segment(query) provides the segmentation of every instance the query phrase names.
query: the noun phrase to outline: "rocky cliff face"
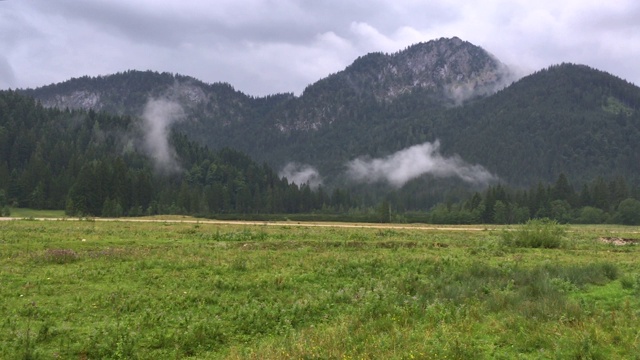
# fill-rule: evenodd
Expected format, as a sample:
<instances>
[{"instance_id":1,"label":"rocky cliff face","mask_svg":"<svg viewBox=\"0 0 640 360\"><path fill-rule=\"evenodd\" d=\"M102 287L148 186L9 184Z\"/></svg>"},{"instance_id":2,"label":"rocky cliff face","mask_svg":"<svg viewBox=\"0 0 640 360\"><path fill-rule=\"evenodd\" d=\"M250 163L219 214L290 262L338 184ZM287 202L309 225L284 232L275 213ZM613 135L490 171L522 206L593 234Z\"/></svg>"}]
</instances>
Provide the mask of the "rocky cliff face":
<instances>
[{"instance_id":1,"label":"rocky cliff face","mask_svg":"<svg viewBox=\"0 0 640 360\"><path fill-rule=\"evenodd\" d=\"M404 84L393 83L394 76L390 76L391 80L388 95L390 97L408 91L415 87L426 88L443 91L444 95L459 104L463 101L474 96L490 94L507 85L513 78L507 67L483 49L463 41L458 38L451 38L415 45L402 52L394 54L388 67L390 71L404 74L400 77L409 80Z\"/></svg>"},{"instance_id":2,"label":"rocky cliff face","mask_svg":"<svg viewBox=\"0 0 640 360\"><path fill-rule=\"evenodd\" d=\"M440 95L458 104L474 96L492 93L504 86L513 79L507 67L483 49L455 37L450 39L445 38L415 45L391 55L373 54L361 58L343 72L357 91L366 91L366 87L371 88L378 100L391 101L399 96L418 89L431 91L436 95Z\"/></svg>"},{"instance_id":3,"label":"rocky cliff face","mask_svg":"<svg viewBox=\"0 0 640 360\"><path fill-rule=\"evenodd\" d=\"M102 110L102 106L101 97L99 93L86 90L77 90L70 93L56 94L53 95L44 99L39 99L43 106L48 107L60 108L81 109L87 110L91 109L98 110Z\"/></svg>"},{"instance_id":4,"label":"rocky cliff face","mask_svg":"<svg viewBox=\"0 0 640 360\"><path fill-rule=\"evenodd\" d=\"M161 99L178 103L192 121L197 121L214 119L221 124L247 120L253 104L249 97L233 89L230 85L222 83L207 84L190 77L165 73L133 71L128 71L108 76L75 78L62 83L23 91L38 100L44 107L51 107L102 111L119 115L140 116L147 102L151 99Z\"/></svg>"}]
</instances>

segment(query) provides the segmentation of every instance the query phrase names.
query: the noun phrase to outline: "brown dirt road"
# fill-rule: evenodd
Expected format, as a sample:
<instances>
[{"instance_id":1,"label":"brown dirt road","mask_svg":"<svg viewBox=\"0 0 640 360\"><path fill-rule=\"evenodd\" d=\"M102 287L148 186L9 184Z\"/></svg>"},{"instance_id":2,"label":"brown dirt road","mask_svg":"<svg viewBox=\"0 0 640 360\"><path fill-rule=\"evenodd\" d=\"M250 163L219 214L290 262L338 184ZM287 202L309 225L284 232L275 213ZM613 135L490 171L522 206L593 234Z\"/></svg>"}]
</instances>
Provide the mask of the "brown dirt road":
<instances>
[{"instance_id":1,"label":"brown dirt road","mask_svg":"<svg viewBox=\"0 0 640 360\"><path fill-rule=\"evenodd\" d=\"M378 224L362 223L337 223L282 221L227 221L189 218L185 219L173 219L117 218L91 218L92 221L105 222L134 222L157 223L190 223L197 224L230 225L274 226L318 227L337 228L358 228L369 229L424 230L457 231L478 231L493 230L493 228L473 226L447 226L425 225ZM77 218L35 218L32 220L43 221L78 221L83 219ZM20 218L14 218L0 217L0 221L20 220Z\"/></svg>"}]
</instances>

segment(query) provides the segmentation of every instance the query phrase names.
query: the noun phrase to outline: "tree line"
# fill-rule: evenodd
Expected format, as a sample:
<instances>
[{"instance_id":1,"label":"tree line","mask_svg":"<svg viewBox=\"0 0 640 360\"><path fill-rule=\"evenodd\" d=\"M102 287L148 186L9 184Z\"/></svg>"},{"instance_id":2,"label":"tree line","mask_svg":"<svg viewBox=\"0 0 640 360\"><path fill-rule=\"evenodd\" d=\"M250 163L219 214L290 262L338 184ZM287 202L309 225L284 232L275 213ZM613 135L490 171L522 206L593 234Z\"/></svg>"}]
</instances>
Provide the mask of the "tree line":
<instances>
[{"instance_id":1,"label":"tree line","mask_svg":"<svg viewBox=\"0 0 640 360\"><path fill-rule=\"evenodd\" d=\"M546 185L540 183L527 189L517 189L501 184L491 186L482 192L476 192L465 200L453 203L441 202L429 211L427 221L434 223L461 224L510 224L523 223L530 219L539 218L548 218L563 223L592 224L611 223L631 225L640 225L640 187L629 185L624 177L617 176L607 180L601 177L582 185L579 190L574 189L566 176L562 173L555 183Z\"/></svg>"}]
</instances>

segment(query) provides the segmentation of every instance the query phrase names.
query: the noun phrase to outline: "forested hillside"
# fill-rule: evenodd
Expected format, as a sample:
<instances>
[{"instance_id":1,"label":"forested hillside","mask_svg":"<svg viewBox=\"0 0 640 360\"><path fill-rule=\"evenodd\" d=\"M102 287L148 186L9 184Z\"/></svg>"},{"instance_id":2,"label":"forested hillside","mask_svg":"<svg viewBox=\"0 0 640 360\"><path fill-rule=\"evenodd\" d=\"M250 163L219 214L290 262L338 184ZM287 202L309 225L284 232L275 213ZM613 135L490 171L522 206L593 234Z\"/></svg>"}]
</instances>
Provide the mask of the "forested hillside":
<instances>
[{"instance_id":1,"label":"forested hillside","mask_svg":"<svg viewBox=\"0 0 640 360\"><path fill-rule=\"evenodd\" d=\"M640 88L606 73L580 65L566 64L550 67L522 79L495 94L472 98L458 105L442 100L443 93L424 86L395 92L393 97L381 98L382 90L400 88L401 81L394 82L388 73L376 84L374 74L387 68L386 56L373 54L356 61L342 73L335 74L312 85L299 97L283 94L260 98L247 97L226 84L207 85L194 79L175 75L133 71L100 78L83 78L26 92L49 106L92 108L139 117L150 97L178 101L185 109L186 119L174 124L174 128L193 140L212 149L230 147L246 153L254 159L279 169L290 162L309 164L317 169L327 185L347 185L342 176L347 162L361 156L382 157L414 145L440 140L442 155L451 156L457 154L467 162L481 165L510 185L529 186L539 181L553 182L561 172L573 179L588 181L598 176L623 176L635 184L640 177ZM410 48L391 57L396 64L407 54L417 50Z\"/></svg>"},{"instance_id":2,"label":"forested hillside","mask_svg":"<svg viewBox=\"0 0 640 360\"><path fill-rule=\"evenodd\" d=\"M458 153L469 161L481 163L512 185L532 185L539 181L552 182L562 173L575 181L586 182L601 176L609 178L623 176L635 184L640 178L640 88L606 73L580 65L564 64L546 69L524 78L495 95L465 107L453 109L446 114L438 126L444 150Z\"/></svg>"},{"instance_id":3,"label":"forested hillside","mask_svg":"<svg viewBox=\"0 0 640 360\"><path fill-rule=\"evenodd\" d=\"M562 172L581 184L602 176L609 178L622 175L631 183L637 183L640 177L640 88L614 76L585 66L570 64L563 64L545 69L524 78L493 95L475 99L461 106L449 107L442 106L420 91L414 91L388 103L371 101L367 106L355 108L352 116L315 131L300 131L289 134L277 157L284 158L287 154L294 160L317 166L322 174L332 178L339 175L347 161L363 155L374 157L385 156L417 144L440 141L442 154L446 156L458 155L467 162L481 165L500 178L502 182L515 186L529 186L540 182L554 182Z\"/></svg>"},{"instance_id":4,"label":"forested hillside","mask_svg":"<svg viewBox=\"0 0 640 360\"><path fill-rule=\"evenodd\" d=\"M128 216L164 213L209 215L215 213L287 213L306 212L324 207L349 205L330 202L329 196L322 191L311 192L308 186L298 186L282 179L266 165L259 165L243 154L231 149L211 151L176 133L167 133L167 145L176 162L171 168L153 161L155 155L145 145L145 131L140 119L127 116L116 116L94 111L45 109L30 98L12 91L1 91L0 96L0 207L13 206L41 209L65 209L69 215Z\"/></svg>"}]
</instances>

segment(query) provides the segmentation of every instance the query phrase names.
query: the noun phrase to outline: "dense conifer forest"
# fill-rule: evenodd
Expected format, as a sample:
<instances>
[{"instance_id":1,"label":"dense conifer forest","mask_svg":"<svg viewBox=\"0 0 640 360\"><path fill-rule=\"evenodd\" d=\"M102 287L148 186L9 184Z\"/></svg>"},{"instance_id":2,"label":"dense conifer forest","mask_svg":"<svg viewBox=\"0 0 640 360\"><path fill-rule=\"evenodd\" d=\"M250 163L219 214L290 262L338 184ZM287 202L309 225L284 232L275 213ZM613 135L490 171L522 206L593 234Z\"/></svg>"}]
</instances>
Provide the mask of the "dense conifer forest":
<instances>
[{"instance_id":1,"label":"dense conifer forest","mask_svg":"<svg viewBox=\"0 0 640 360\"><path fill-rule=\"evenodd\" d=\"M417 179L399 190L384 185L325 189L321 186L313 190L307 183L299 186L281 178L267 164L259 165L240 152L227 148L214 151L190 141L186 136L175 132L170 133L170 143L179 162L177 169L159 169L143 149L139 119L91 111L46 109L31 98L12 91L0 92L0 207L28 207L38 209L64 209L68 215L117 217L162 214L191 214L204 216L254 214L277 214L316 213L318 218L336 215L333 219L361 219L371 221L420 221L436 223L521 223L531 218L551 218L560 222L640 224L640 189L623 176L597 177L593 180L574 184L563 172L553 184L540 182L528 188L498 183L483 190L471 191L461 183L452 187L453 180Z\"/></svg>"},{"instance_id":2,"label":"dense conifer forest","mask_svg":"<svg viewBox=\"0 0 640 360\"><path fill-rule=\"evenodd\" d=\"M198 214L203 215L233 213L243 214L258 213L292 213L307 212L327 206L348 206L348 204L333 203L322 189L312 192L307 185L297 186L280 177L268 166L255 163L244 154L228 148L212 151L189 140L183 135L171 132L169 141L179 162L176 169L160 169L143 150L141 128L138 119L92 111L45 109L30 98L12 91L2 91L0 97L0 207L28 207L38 209L65 209L68 215L89 216L131 216L161 214Z\"/></svg>"}]
</instances>

